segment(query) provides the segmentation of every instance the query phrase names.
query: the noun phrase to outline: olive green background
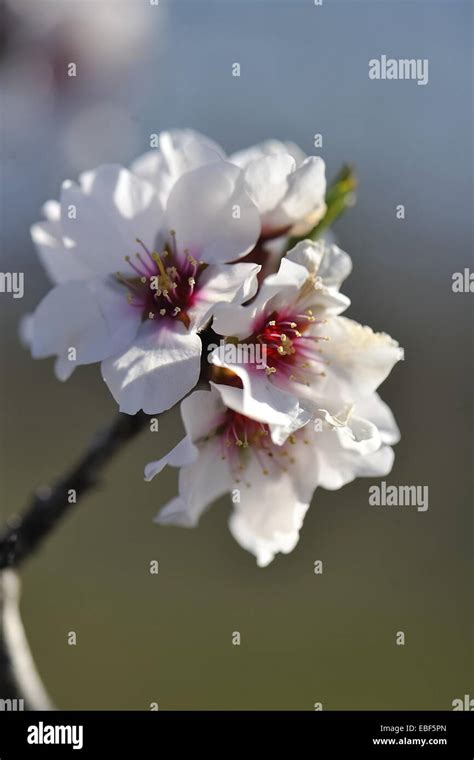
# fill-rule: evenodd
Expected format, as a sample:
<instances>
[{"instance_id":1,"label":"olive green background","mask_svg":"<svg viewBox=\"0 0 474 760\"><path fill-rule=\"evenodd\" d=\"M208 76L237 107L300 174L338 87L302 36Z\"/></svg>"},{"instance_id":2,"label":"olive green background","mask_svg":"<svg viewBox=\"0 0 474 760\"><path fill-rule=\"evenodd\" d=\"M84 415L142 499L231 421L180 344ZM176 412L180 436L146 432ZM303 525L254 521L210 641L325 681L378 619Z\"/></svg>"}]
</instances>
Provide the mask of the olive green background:
<instances>
[{"instance_id":1,"label":"olive green background","mask_svg":"<svg viewBox=\"0 0 474 760\"><path fill-rule=\"evenodd\" d=\"M322 132L329 177L348 159L356 165L360 182L357 205L335 227L338 242L353 258L354 270L343 290L353 299L348 315L396 337L406 350L406 360L398 365L380 391L395 412L402 434L389 484L429 485L429 511L422 513L411 507L369 507L369 480L359 480L336 492L317 490L296 550L263 569L232 540L226 525L231 506L225 499L213 506L195 530L154 526L153 515L176 491L176 471L168 471L147 485L142 468L177 442L181 431L177 412L161 415L159 433L144 432L106 469L101 487L83 500L22 569L24 623L39 670L56 705L64 709L147 709L153 701L163 709L312 709L316 701L326 709L451 709L452 700L472 693L472 294L452 294L451 274L472 265L472 7L460 2L323 3L293 2L163 3L163 31L109 93L132 113L144 151L150 132L173 126L196 127L232 150L271 136L292 139L310 154L314 133ZM28 237L28 226L38 218L41 202L57 195L60 180L73 173L58 149L63 124L84 104L78 103L59 104L55 128L32 128L31 144L19 143L12 130L3 141L7 171L2 193L2 271L25 271L26 291L22 301L1 294L1 516L20 510L36 487L52 481L76 459L97 427L107 424L117 411L96 367L79 368L65 385L54 379L51 360L33 361L17 341L17 322L49 289ZM382 54L429 59L430 83L368 81L367 61ZM231 63L241 62L241 79L231 78ZM406 220L396 220L395 206L405 204ZM323 575L313 574L314 560L323 560ZM396 631L405 632L406 646L396 646ZM150 561L159 560L159 575L149 574ZM66 644L69 630L77 633L77 646ZM234 630L241 632L241 647L231 645ZM117 145L116 160L129 161ZM108 126L113 153L114 124Z\"/></svg>"}]
</instances>

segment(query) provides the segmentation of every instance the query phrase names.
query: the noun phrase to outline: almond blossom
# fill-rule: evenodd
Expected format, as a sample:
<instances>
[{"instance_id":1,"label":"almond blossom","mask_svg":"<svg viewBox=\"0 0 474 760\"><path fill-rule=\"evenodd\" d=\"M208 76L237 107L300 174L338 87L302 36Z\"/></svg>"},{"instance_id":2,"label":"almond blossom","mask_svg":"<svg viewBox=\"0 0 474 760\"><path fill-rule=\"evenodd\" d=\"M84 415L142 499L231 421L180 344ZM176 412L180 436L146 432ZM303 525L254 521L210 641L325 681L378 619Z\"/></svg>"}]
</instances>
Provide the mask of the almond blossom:
<instances>
[{"instance_id":1,"label":"almond blossom","mask_svg":"<svg viewBox=\"0 0 474 760\"><path fill-rule=\"evenodd\" d=\"M286 235L304 235L322 218L326 210L325 199L326 188L325 163L322 158L314 156L307 157L294 143L269 140L258 145L231 155L228 160L244 169L247 190L259 210L262 224L261 239L271 239Z\"/></svg>"},{"instance_id":2,"label":"almond blossom","mask_svg":"<svg viewBox=\"0 0 474 760\"><path fill-rule=\"evenodd\" d=\"M256 292L258 265L234 262L252 250L261 231L258 211L246 192L243 172L237 166L218 158L178 175L167 196L147 180L122 167L108 164L81 175L78 182L63 182L60 202L51 201L44 207L46 220L33 226L31 234L54 286L40 303L24 331L35 359L56 355L55 371L58 379L67 380L76 366L100 361L104 379L123 412L133 414L141 409L154 414L172 406L194 387L199 377L201 348L199 333L211 319L215 304L224 301L244 302Z\"/></svg>"},{"instance_id":3,"label":"almond blossom","mask_svg":"<svg viewBox=\"0 0 474 760\"><path fill-rule=\"evenodd\" d=\"M156 519L157 523L194 527L205 510L218 498L228 493L232 494L233 510L229 526L233 536L241 546L255 555L259 566L267 566L278 552L287 553L292 551L297 543L304 517L316 488L338 489L358 476L384 476L391 470L394 453L389 445L397 442L399 433L390 411L375 394L365 400L362 417L356 416L352 409L346 409L339 419L323 411L310 421L303 414L285 427L279 414L271 411L257 419L246 414L243 389L211 383L211 391L195 391L181 402L181 413L186 435L164 458L146 465L144 478L150 482L167 465L179 468L179 494L161 509Z\"/></svg>"},{"instance_id":4,"label":"almond blossom","mask_svg":"<svg viewBox=\"0 0 474 760\"><path fill-rule=\"evenodd\" d=\"M294 143L269 140L262 143L230 155L227 160L244 170L247 191L258 209L262 225L261 239L270 239L292 234L303 235L317 223L326 212L325 195L326 191L325 164L321 157L308 156ZM132 171L152 183L156 188L161 200L165 201L175 181L185 172L219 158L225 158L225 152L217 143L193 130L174 130L159 134L159 148L151 150L132 163Z\"/></svg>"},{"instance_id":5,"label":"almond blossom","mask_svg":"<svg viewBox=\"0 0 474 760\"><path fill-rule=\"evenodd\" d=\"M215 332L246 344L257 343L265 349L266 365L264 372L256 363L230 363L222 346L214 350L210 359L216 366L232 372L240 379L243 390L243 408L248 415L259 414L262 408L271 408L291 418L300 405L314 413L323 408L334 413L345 405L354 403L371 396L404 353L397 342L384 333L375 333L369 328L340 315L351 303L338 289L351 270L351 258L336 246L304 240L283 257L278 273L266 277L255 299L249 305L223 304L216 307L213 326Z\"/></svg>"}]
</instances>

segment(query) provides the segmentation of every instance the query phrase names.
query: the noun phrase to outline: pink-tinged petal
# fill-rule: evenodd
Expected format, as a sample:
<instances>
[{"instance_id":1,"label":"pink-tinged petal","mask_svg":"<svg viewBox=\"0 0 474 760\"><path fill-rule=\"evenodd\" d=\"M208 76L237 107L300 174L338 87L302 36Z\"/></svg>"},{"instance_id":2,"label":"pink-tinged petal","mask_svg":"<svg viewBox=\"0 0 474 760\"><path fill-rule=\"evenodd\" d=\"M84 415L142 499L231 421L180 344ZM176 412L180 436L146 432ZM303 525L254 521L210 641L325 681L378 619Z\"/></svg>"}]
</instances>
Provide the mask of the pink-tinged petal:
<instances>
[{"instance_id":1,"label":"pink-tinged petal","mask_svg":"<svg viewBox=\"0 0 474 760\"><path fill-rule=\"evenodd\" d=\"M40 303L32 317L29 332L32 353L35 358L42 358L53 355L57 355L56 372L59 379L66 379L78 365L88 364L100 361L122 350L132 342L140 325L140 315L127 302L123 288L110 279L102 278L89 281L81 281L55 286Z\"/></svg>"},{"instance_id":2,"label":"pink-tinged petal","mask_svg":"<svg viewBox=\"0 0 474 760\"><path fill-rule=\"evenodd\" d=\"M260 234L260 220L258 211L246 192L243 173L236 166L224 161L216 161L184 174L175 184L168 200L165 224L167 230L175 229L178 247L181 251L187 248L194 257L207 263L226 263L242 257L253 248Z\"/></svg>"},{"instance_id":3,"label":"pink-tinged petal","mask_svg":"<svg viewBox=\"0 0 474 760\"><path fill-rule=\"evenodd\" d=\"M61 223L65 246L71 248L84 265L97 273L106 274L120 271L130 274L130 269L124 256L132 256L137 249L136 238L140 238L149 248L153 249L156 236L161 226L163 211L155 191L149 183L137 177L126 169L116 165L104 165L80 176L80 185L68 181L63 184L61 196Z\"/></svg>"},{"instance_id":4,"label":"pink-tinged petal","mask_svg":"<svg viewBox=\"0 0 474 760\"><path fill-rule=\"evenodd\" d=\"M276 413L274 409L265 404L260 404L255 398L249 405L245 390L232 386L210 382L212 388L218 392L224 405L242 415L250 417L249 408L252 413L252 419L268 425L272 441L277 445L283 445L290 435L308 423L312 418L312 413L297 405L292 408L288 414L283 415Z\"/></svg>"},{"instance_id":5,"label":"pink-tinged petal","mask_svg":"<svg viewBox=\"0 0 474 760\"><path fill-rule=\"evenodd\" d=\"M240 304L248 300L254 296L258 287L257 275L261 268L258 264L236 263L234 264L212 265L207 268L199 278L199 288L195 302L188 312L192 328L198 330L202 329L210 319L217 304L223 302L229 302Z\"/></svg>"},{"instance_id":6,"label":"pink-tinged petal","mask_svg":"<svg viewBox=\"0 0 474 760\"><path fill-rule=\"evenodd\" d=\"M254 301L248 306L243 306L222 304L214 309L214 317L213 328L219 335L232 336L243 338L248 337L253 331L254 324L259 315L270 312L274 309L294 303L300 290L307 278L308 274L306 269L297 263L282 259L278 272L266 277Z\"/></svg>"},{"instance_id":7,"label":"pink-tinged petal","mask_svg":"<svg viewBox=\"0 0 474 760\"><path fill-rule=\"evenodd\" d=\"M195 332L188 332L181 322L177 321L160 323L151 319L141 325L133 345L125 352L112 357L102 363L102 374L112 394L120 406L120 411L133 415L142 409L145 413L154 414L170 408L187 394L198 382L200 370L201 340Z\"/></svg>"}]
</instances>

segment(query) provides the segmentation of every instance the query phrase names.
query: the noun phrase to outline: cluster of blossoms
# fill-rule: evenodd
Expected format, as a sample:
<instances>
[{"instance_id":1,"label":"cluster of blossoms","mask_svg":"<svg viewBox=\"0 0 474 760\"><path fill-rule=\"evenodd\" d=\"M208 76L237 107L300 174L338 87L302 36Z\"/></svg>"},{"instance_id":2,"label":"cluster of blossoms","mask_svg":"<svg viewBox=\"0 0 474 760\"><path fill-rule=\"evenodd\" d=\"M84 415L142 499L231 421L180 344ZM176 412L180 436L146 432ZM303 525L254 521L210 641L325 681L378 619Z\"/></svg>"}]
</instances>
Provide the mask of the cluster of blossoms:
<instances>
[{"instance_id":1,"label":"cluster of blossoms","mask_svg":"<svg viewBox=\"0 0 474 760\"><path fill-rule=\"evenodd\" d=\"M392 444L400 437L392 414L375 391L403 354L395 340L340 315L351 303L339 290L351 269L350 257L336 246L303 238L325 214L325 165L319 157L307 157L293 144L271 141L227 157L217 144L187 129L161 134L160 147L142 156L128 169L108 164L63 184L60 202L49 201L44 209L46 219L32 227L33 239L54 286L25 324L25 335L34 357L56 356L56 377L65 381L79 364L101 362L102 375L123 413L159 413L180 402L185 437L167 456L146 466L145 477L149 481L167 465L179 467L179 495L160 511L157 522L194 526L205 509L219 496L231 492L234 507L229 526L238 543L255 555L260 566L269 564L277 552L290 552L297 543L302 522L316 486L336 490L358 476L386 476L393 464ZM266 361L230 361L229 344L259 347ZM296 235L301 240L286 253L289 238Z\"/></svg>"}]
</instances>

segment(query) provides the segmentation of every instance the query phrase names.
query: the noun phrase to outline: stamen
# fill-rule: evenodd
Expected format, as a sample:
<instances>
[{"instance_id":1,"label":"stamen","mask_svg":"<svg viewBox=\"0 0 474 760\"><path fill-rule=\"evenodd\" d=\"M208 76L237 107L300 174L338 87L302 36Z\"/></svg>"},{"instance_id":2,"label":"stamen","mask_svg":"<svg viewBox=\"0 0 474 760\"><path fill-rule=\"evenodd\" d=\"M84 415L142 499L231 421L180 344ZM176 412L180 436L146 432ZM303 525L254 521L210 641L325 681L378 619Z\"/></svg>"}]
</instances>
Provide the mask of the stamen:
<instances>
[{"instance_id":1,"label":"stamen","mask_svg":"<svg viewBox=\"0 0 474 760\"><path fill-rule=\"evenodd\" d=\"M124 257L126 262L127 262L132 269L138 274L140 278L142 278L144 273L141 269L137 267L131 259L132 258L128 255Z\"/></svg>"},{"instance_id":2,"label":"stamen","mask_svg":"<svg viewBox=\"0 0 474 760\"><path fill-rule=\"evenodd\" d=\"M135 255L136 257L140 262L143 267L147 273L151 276L154 274L154 269L150 269L150 268L147 263L143 260L140 253L136 253Z\"/></svg>"},{"instance_id":3,"label":"stamen","mask_svg":"<svg viewBox=\"0 0 474 760\"><path fill-rule=\"evenodd\" d=\"M151 253L148 248L143 242L140 238L136 238L136 242L141 246L149 258L152 265L153 265L153 258Z\"/></svg>"}]
</instances>

